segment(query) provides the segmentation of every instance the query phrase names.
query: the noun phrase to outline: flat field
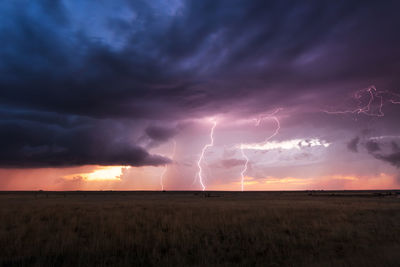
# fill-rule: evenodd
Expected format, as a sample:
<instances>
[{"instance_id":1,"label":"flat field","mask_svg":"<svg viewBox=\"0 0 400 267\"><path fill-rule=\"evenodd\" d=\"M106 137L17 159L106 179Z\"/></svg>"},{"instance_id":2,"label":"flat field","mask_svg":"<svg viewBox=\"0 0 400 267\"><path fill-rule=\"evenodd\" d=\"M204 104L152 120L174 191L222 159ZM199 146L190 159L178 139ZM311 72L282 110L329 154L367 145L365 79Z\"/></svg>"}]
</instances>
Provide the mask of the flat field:
<instances>
[{"instance_id":1,"label":"flat field","mask_svg":"<svg viewBox=\"0 0 400 267\"><path fill-rule=\"evenodd\" d=\"M400 266L400 199L396 191L285 192L169 192L0 192L0 266Z\"/></svg>"}]
</instances>

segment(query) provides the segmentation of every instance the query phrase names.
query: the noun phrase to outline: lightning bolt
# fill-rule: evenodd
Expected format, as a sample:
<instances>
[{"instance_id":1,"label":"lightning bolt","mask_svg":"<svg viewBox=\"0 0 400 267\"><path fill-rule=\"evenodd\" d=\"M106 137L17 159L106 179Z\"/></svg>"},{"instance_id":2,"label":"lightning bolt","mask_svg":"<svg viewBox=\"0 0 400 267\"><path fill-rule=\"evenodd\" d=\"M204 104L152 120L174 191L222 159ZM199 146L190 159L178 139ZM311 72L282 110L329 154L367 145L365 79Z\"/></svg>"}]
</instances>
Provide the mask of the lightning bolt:
<instances>
[{"instance_id":1,"label":"lightning bolt","mask_svg":"<svg viewBox=\"0 0 400 267\"><path fill-rule=\"evenodd\" d=\"M202 187L202 191L205 191L205 187L202 175L202 168L201 164L203 160L206 150L214 145L214 140L213 136L214 134L214 130L217 125L217 121L213 119L212 118L213 125L211 128L210 134L210 138L211 142L210 143L205 145L202 150L198 161L197 163L199 171L198 171L197 175L199 179L199 181Z\"/></svg>"},{"instance_id":2,"label":"lightning bolt","mask_svg":"<svg viewBox=\"0 0 400 267\"><path fill-rule=\"evenodd\" d=\"M269 114L265 115L261 114L256 120L255 118L255 126L259 126L262 120L266 118L268 118L273 119L276 123L276 127L274 132L270 136L266 138L264 142L254 145L262 145L267 143L267 142L278 134L280 129L281 128L279 119L275 116L282 108L278 108L273 112ZM240 148L242 156L245 160L245 163L243 168L241 172L241 190L243 193L244 189L244 184L245 174L248 168L248 165L249 159L245 153L244 152L244 143L240 144ZM247 146L246 144L246 148L249 148L248 144Z\"/></svg>"},{"instance_id":3,"label":"lightning bolt","mask_svg":"<svg viewBox=\"0 0 400 267\"><path fill-rule=\"evenodd\" d=\"M164 168L160 176L160 180L161 190L164 191L164 177L167 171L168 167L167 163L166 165L165 163ZM176 148L176 142L177 141L173 140L173 148L172 157L171 155L172 160L174 160Z\"/></svg>"},{"instance_id":4,"label":"lightning bolt","mask_svg":"<svg viewBox=\"0 0 400 267\"><path fill-rule=\"evenodd\" d=\"M389 101L393 104L400 104L400 96L399 94L391 93L390 92L391 98Z\"/></svg>"},{"instance_id":5,"label":"lightning bolt","mask_svg":"<svg viewBox=\"0 0 400 267\"><path fill-rule=\"evenodd\" d=\"M244 185L245 173L247 171L248 167L249 158L248 158L244 152L243 148L243 144L241 144L240 147L241 152L242 156L243 157L245 158L245 162L243 170L241 172L241 190L243 193L244 189Z\"/></svg>"},{"instance_id":6,"label":"lightning bolt","mask_svg":"<svg viewBox=\"0 0 400 267\"><path fill-rule=\"evenodd\" d=\"M367 88L356 91L353 96L353 99L357 100L357 108L353 109L338 111L333 111L321 110L328 114L363 114L368 116L383 117L384 115L382 109L384 105L384 102L388 101L393 104L400 104L400 95L387 91L378 91L374 85L372 85ZM377 104L377 109L375 113L372 106L375 99L379 99L379 104ZM363 99L365 95L369 95L369 99L367 103L363 103L362 99ZM383 96L387 95L391 98L387 100Z\"/></svg>"}]
</instances>

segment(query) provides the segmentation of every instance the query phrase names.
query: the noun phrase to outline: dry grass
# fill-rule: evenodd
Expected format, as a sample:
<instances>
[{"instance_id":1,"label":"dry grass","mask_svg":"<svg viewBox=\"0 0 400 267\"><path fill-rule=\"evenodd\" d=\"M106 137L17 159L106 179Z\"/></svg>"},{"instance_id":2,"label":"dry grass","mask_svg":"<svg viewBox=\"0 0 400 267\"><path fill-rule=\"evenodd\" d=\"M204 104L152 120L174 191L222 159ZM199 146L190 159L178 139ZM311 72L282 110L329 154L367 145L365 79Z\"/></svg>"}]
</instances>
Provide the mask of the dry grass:
<instances>
[{"instance_id":1,"label":"dry grass","mask_svg":"<svg viewBox=\"0 0 400 267\"><path fill-rule=\"evenodd\" d=\"M362 196L309 196L305 192L291 193L212 193L215 197L204 198L193 193L115 193L67 193L66 197L62 194L36 195L32 193L0 194L0 266L202 266L206 265L231 266L397 266L400 261L400 199L393 196L384 197Z\"/></svg>"}]
</instances>

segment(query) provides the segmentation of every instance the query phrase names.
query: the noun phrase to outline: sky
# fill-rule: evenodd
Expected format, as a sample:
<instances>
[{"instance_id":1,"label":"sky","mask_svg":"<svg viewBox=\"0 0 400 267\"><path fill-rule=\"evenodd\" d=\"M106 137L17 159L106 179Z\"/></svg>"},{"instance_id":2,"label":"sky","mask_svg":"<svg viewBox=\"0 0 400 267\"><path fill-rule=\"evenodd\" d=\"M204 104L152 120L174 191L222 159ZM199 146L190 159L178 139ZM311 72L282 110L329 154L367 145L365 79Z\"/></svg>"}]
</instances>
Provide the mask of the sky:
<instances>
[{"instance_id":1,"label":"sky","mask_svg":"<svg viewBox=\"0 0 400 267\"><path fill-rule=\"evenodd\" d=\"M0 2L0 190L289 190L400 189L400 34L399 1L319 1L212 0L192 1L178 0L108 1L17 0Z\"/></svg>"}]
</instances>

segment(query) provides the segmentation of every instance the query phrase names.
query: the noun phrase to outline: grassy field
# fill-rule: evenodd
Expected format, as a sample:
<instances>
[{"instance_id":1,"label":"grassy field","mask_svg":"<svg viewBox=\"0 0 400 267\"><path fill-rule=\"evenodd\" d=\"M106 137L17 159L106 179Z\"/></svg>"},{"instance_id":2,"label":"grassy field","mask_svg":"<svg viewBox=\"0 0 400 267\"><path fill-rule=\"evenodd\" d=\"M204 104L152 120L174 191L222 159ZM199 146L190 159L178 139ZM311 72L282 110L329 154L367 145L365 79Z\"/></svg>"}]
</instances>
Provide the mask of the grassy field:
<instances>
[{"instance_id":1,"label":"grassy field","mask_svg":"<svg viewBox=\"0 0 400 267\"><path fill-rule=\"evenodd\" d=\"M400 266L400 201L395 192L354 192L236 192L211 192L208 197L196 192L0 192L0 266L289 266Z\"/></svg>"}]
</instances>

